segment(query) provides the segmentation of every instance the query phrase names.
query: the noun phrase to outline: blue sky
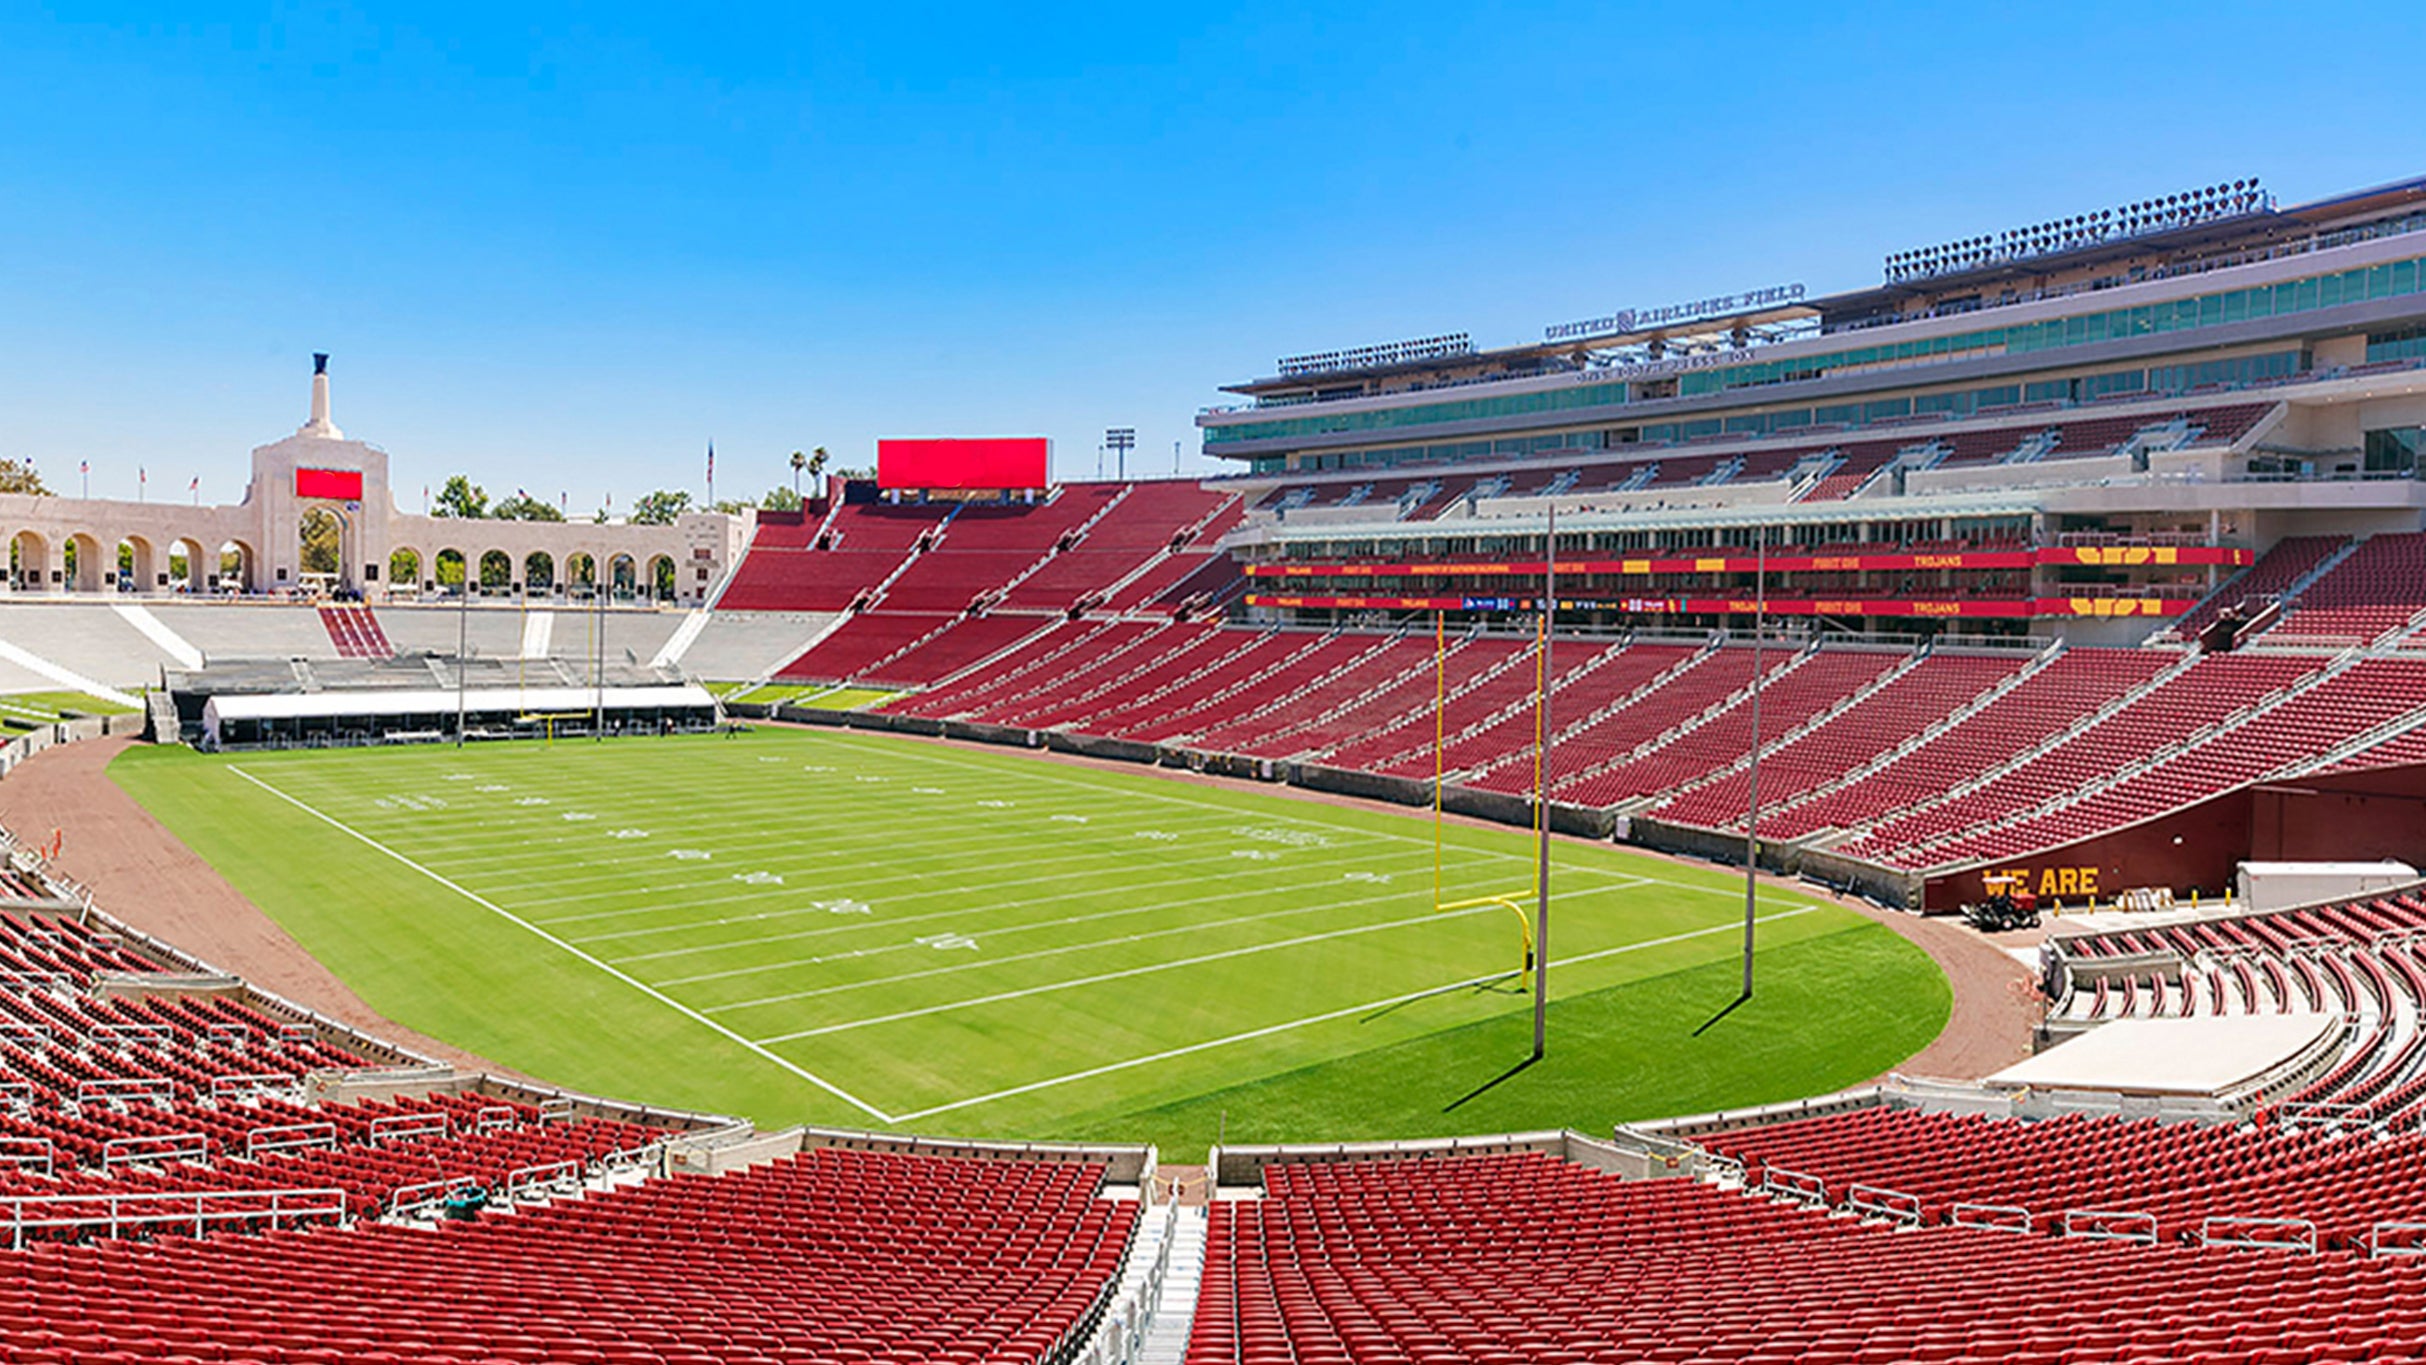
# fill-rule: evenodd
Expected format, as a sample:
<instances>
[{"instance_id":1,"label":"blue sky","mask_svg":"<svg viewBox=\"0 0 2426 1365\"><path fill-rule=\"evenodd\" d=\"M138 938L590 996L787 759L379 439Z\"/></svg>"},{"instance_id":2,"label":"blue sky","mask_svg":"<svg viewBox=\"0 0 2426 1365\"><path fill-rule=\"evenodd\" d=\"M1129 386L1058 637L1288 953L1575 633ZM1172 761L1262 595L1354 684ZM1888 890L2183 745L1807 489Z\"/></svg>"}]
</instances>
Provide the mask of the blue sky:
<instances>
[{"instance_id":1,"label":"blue sky","mask_svg":"<svg viewBox=\"0 0 2426 1365\"><path fill-rule=\"evenodd\" d=\"M1139 467L1203 469L1191 419L1221 383L1268 372L1278 355L1464 329L1486 346L1536 338L1545 323L1796 279L1826 291L1874 283L1883 253L2254 173L2288 202L2426 171L2413 97L2426 5L1518 6L1403 3L1238 8L891 5L272 8L14 6L0 20L0 455L32 458L62 492L89 458L95 496L182 495L197 474L207 501L241 497L245 451L302 421L310 351L332 351L340 425L389 449L405 502L452 471L588 509L660 486L697 488L711 438L725 497L781 483L789 451L818 444L861 464L880 434L1050 434L1061 475L1091 475L1104 426L1136 426Z\"/></svg>"}]
</instances>

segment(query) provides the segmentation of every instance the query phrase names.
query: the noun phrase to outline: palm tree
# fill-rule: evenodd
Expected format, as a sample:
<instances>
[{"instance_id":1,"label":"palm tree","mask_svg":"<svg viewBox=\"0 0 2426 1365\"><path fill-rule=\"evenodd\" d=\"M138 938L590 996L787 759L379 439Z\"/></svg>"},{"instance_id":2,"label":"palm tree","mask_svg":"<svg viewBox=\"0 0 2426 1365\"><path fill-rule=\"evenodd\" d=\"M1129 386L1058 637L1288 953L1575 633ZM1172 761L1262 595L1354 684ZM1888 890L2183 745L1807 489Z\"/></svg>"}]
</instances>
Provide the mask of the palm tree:
<instances>
[{"instance_id":1,"label":"palm tree","mask_svg":"<svg viewBox=\"0 0 2426 1365\"><path fill-rule=\"evenodd\" d=\"M829 463L829 455L827 449L821 445L814 448L806 467L811 480L821 478Z\"/></svg>"},{"instance_id":2,"label":"palm tree","mask_svg":"<svg viewBox=\"0 0 2426 1365\"><path fill-rule=\"evenodd\" d=\"M794 489L797 501L800 493L800 482L802 473L808 465L807 457L800 450L794 450L789 457L790 467L794 475Z\"/></svg>"}]
</instances>

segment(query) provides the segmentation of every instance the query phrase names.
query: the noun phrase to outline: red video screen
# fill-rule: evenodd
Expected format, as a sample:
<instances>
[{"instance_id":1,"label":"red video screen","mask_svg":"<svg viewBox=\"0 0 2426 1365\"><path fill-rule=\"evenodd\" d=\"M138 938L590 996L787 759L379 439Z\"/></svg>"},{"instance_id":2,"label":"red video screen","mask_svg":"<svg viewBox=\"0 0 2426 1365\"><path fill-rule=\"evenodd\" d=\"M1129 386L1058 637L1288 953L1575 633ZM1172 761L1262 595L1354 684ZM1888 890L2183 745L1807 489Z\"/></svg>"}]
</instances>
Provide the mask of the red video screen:
<instances>
[{"instance_id":1,"label":"red video screen","mask_svg":"<svg viewBox=\"0 0 2426 1365\"><path fill-rule=\"evenodd\" d=\"M296 493L297 497L357 502L362 499L363 473L356 471L299 468L296 472Z\"/></svg>"},{"instance_id":2,"label":"red video screen","mask_svg":"<svg viewBox=\"0 0 2426 1365\"><path fill-rule=\"evenodd\" d=\"M890 490L1013 490L1045 488L1048 484L1049 440L1042 437L1010 438L885 438L878 441L877 468L879 488Z\"/></svg>"}]
</instances>

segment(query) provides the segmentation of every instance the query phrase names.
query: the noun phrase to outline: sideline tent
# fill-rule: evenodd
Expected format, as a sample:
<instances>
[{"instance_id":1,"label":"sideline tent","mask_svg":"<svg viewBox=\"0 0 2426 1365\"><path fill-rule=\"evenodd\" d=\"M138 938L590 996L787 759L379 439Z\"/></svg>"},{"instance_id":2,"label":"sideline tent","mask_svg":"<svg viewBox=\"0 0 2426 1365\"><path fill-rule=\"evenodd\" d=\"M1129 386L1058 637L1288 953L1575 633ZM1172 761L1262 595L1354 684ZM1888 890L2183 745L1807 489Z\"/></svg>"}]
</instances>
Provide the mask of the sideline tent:
<instances>
[{"instance_id":1,"label":"sideline tent","mask_svg":"<svg viewBox=\"0 0 2426 1365\"><path fill-rule=\"evenodd\" d=\"M602 713L608 725L713 722L717 715L715 698L694 684L601 687L472 688L463 692L442 688L213 695L202 708L204 742L212 746L257 743L271 738L346 730L386 733L413 730L452 730L454 716L462 710L468 727L506 725L523 718L550 715L587 717Z\"/></svg>"}]
</instances>

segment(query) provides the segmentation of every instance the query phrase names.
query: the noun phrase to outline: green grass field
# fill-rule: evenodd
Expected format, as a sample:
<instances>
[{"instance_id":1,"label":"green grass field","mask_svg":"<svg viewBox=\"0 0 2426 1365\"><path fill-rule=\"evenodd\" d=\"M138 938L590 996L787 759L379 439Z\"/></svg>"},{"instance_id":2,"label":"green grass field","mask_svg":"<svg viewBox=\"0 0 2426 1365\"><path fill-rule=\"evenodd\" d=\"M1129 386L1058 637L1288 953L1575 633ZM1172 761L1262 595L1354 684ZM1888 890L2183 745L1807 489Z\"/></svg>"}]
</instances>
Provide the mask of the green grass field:
<instances>
[{"instance_id":1,"label":"green grass field","mask_svg":"<svg viewBox=\"0 0 2426 1365\"><path fill-rule=\"evenodd\" d=\"M77 691L42 691L0 694L0 725L20 729L52 723L69 715L103 716L130 713L131 708Z\"/></svg>"},{"instance_id":2,"label":"green grass field","mask_svg":"<svg viewBox=\"0 0 2426 1365\"><path fill-rule=\"evenodd\" d=\"M990 1136L1149 1139L1186 1161L1211 1141L1423 1136L1563 1125L1604 1132L1613 1121L1782 1099L1853 1084L1889 1068L1936 1036L1951 1007L1947 983L1920 951L1860 915L1764 888L1755 1000L1717 1018L1738 992L1741 879L1595 845L1555 848L1549 1057L1528 1067L1531 1002L1506 975L1522 954L1519 919L1503 906L1436 909L1432 826L1420 818L866 733L765 730L741 736L208 757L172 748L129 750L111 774L385 1014L529 1073L592 1092L741 1114L767 1125L811 1121ZM1534 844L1523 831L1449 827L1442 850L1443 903L1530 888Z\"/></svg>"},{"instance_id":3,"label":"green grass field","mask_svg":"<svg viewBox=\"0 0 2426 1365\"><path fill-rule=\"evenodd\" d=\"M899 695L894 689L840 686L825 684L776 684L756 685L745 682L712 682L704 685L710 692L725 699L761 704L790 705L829 710L851 710L870 707Z\"/></svg>"}]
</instances>

